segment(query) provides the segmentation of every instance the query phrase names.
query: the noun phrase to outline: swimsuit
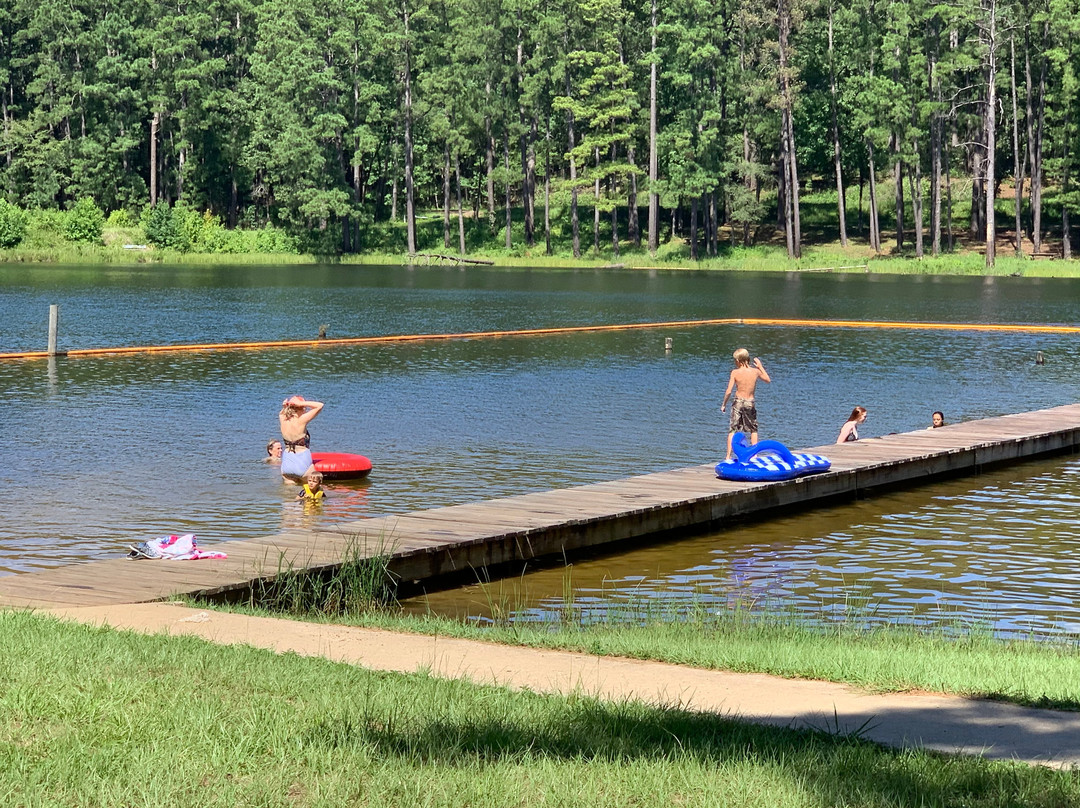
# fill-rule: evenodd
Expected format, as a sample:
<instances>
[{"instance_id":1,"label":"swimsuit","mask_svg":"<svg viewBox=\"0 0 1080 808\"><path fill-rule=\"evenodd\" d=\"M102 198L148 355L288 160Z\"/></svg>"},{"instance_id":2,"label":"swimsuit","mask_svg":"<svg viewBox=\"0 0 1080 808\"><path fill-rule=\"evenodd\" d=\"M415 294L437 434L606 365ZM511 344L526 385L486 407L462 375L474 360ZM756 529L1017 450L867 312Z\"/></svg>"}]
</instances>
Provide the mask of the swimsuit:
<instances>
[{"instance_id":1,"label":"swimsuit","mask_svg":"<svg viewBox=\"0 0 1080 808\"><path fill-rule=\"evenodd\" d=\"M857 426L855 426L847 436L845 439L845 442L850 442L857 441L859 438L857 430Z\"/></svg>"},{"instance_id":2,"label":"swimsuit","mask_svg":"<svg viewBox=\"0 0 1080 808\"><path fill-rule=\"evenodd\" d=\"M310 444L310 433L306 431L304 435L296 441L282 440L283 450L281 461L281 472L283 476L302 477L313 464L312 456L309 448Z\"/></svg>"},{"instance_id":3,"label":"swimsuit","mask_svg":"<svg viewBox=\"0 0 1080 808\"><path fill-rule=\"evenodd\" d=\"M313 464L313 460L311 452L308 448L298 452L288 451L283 452L280 469L283 476L298 477L302 477Z\"/></svg>"},{"instance_id":4,"label":"swimsuit","mask_svg":"<svg viewBox=\"0 0 1080 808\"><path fill-rule=\"evenodd\" d=\"M732 403L730 418L730 432L740 431L751 434L758 432L757 414L754 399L735 397Z\"/></svg>"},{"instance_id":5,"label":"swimsuit","mask_svg":"<svg viewBox=\"0 0 1080 808\"><path fill-rule=\"evenodd\" d=\"M295 441L291 441L283 439L283 450L287 450L292 452L296 452L298 447L302 449L307 449L310 445L310 433L305 430L305 434L299 439Z\"/></svg>"}]
</instances>

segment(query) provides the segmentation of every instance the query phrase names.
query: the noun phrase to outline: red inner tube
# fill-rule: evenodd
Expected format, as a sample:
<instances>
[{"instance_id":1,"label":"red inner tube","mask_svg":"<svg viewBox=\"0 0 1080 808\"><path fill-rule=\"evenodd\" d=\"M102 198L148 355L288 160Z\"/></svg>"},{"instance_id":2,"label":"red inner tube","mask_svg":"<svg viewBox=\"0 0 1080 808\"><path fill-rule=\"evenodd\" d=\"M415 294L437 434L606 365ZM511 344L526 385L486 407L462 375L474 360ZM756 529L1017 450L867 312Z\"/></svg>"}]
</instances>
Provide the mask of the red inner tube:
<instances>
[{"instance_id":1,"label":"red inner tube","mask_svg":"<svg viewBox=\"0 0 1080 808\"><path fill-rule=\"evenodd\" d=\"M330 452L312 452L315 469L320 472L328 479L344 479L365 477L372 470L372 463L367 457L357 454Z\"/></svg>"}]
</instances>

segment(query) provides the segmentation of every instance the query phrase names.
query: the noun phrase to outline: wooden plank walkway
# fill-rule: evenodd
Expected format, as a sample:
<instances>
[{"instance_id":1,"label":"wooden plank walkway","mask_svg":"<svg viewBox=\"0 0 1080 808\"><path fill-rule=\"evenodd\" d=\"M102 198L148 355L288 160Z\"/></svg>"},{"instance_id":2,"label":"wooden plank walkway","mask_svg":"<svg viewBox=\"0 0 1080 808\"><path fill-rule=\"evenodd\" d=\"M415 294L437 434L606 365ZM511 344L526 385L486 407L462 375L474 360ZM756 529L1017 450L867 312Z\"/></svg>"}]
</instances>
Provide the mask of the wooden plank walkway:
<instances>
[{"instance_id":1,"label":"wooden plank walkway","mask_svg":"<svg viewBox=\"0 0 1080 808\"><path fill-rule=\"evenodd\" d=\"M316 531L290 531L244 541L223 542L215 547L228 553L228 559L186 562L111 560L90 562L0 578L0 605L19 607L84 606L144 602L184 595L216 595L247 590L254 580L271 578L286 570L333 568L349 555L390 556L390 570L404 581L418 581L649 536L712 529L738 518L786 507L808 507L838 498L852 498L883 487L913 486L946 476L977 473L985 467L1080 450L1080 408L1079 404L810 449L831 458L833 468L827 473L776 483L740 483L717 480L711 464L632 477L627 479L338 524Z\"/></svg>"}]
</instances>

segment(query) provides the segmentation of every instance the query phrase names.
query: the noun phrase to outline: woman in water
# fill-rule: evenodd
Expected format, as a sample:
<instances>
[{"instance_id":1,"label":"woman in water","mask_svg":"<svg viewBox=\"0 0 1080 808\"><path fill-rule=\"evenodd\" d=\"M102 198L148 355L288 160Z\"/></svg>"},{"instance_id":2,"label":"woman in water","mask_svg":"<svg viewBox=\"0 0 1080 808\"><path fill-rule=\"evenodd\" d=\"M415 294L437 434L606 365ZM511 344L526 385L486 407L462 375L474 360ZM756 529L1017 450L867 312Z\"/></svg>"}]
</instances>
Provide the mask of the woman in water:
<instances>
[{"instance_id":1,"label":"woman in water","mask_svg":"<svg viewBox=\"0 0 1080 808\"><path fill-rule=\"evenodd\" d=\"M847 420L844 424L835 443L840 444L847 442L856 441L859 439L858 430L858 426L865 421L867 413L867 409L861 406L856 406Z\"/></svg>"},{"instance_id":2,"label":"woman in water","mask_svg":"<svg viewBox=\"0 0 1080 808\"><path fill-rule=\"evenodd\" d=\"M325 406L321 402L306 400L297 394L285 400L279 413L279 421L282 438L281 474L284 479L290 482L300 482L305 475L315 470L310 449L310 435L308 431L308 424L321 410Z\"/></svg>"}]
</instances>

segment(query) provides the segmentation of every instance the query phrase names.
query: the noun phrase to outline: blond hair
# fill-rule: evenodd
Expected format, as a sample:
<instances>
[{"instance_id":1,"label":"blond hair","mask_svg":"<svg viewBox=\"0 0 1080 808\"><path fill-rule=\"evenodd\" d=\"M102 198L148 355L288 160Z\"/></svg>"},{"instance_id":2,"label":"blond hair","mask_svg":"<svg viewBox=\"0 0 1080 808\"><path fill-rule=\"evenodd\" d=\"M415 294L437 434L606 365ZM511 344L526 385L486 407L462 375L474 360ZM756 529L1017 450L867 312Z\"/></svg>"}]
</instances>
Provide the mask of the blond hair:
<instances>
[{"instance_id":1,"label":"blond hair","mask_svg":"<svg viewBox=\"0 0 1080 808\"><path fill-rule=\"evenodd\" d=\"M747 364L749 363L750 357L749 351L745 348L739 348L733 352L733 357L736 363L740 365Z\"/></svg>"}]
</instances>

